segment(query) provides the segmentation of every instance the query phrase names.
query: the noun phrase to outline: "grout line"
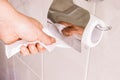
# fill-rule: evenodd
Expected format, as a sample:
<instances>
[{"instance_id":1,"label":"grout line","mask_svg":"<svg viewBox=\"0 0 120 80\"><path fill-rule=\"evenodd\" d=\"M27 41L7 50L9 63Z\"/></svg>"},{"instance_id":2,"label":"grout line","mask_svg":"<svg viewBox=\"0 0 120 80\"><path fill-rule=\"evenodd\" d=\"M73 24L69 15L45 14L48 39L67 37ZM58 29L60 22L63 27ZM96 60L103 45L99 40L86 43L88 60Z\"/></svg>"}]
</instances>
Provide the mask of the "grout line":
<instances>
[{"instance_id":1,"label":"grout line","mask_svg":"<svg viewBox=\"0 0 120 80\"><path fill-rule=\"evenodd\" d=\"M15 57L13 55L13 68L14 76L14 80L18 80L16 79L15 70Z\"/></svg>"},{"instance_id":2,"label":"grout line","mask_svg":"<svg viewBox=\"0 0 120 80\"><path fill-rule=\"evenodd\" d=\"M88 71L90 58L90 48L88 48L88 51L86 63L85 75L84 80L87 80L88 76Z\"/></svg>"},{"instance_id":3,"label":"grout line","mask_svg":"<svg viewBox=\"0 0 120 80\"><path fill-rule=\"evenodd\" d=\"M36 72L28 65L19 57L16 55L16 58L18 58L29 70L36 76L41 80L42 80Z\"/></svg>"},{"instance_id":4,"label":"grout line","mask_svg":"<svg viewBox=\"0 0 120 80\"><path fill-rule=\"evenodd\" d=\"M87 80L88 76L88 71L90 59L90 55L91 49L89 49L87 57L86 65L86 69L85 72L86 70L85 75L85 79L83 80ZM93 14L95 17L96 9L96 1L94 0L93 4L94 2L93 9Z\"/></svg>"},{"instance_id":5,"label":"grout line","mask_svg":"<svg viewBox=\"0 0 120 80\"><path fill-rule=\"evenodd\" d=\"M42 78L40 79L44 80L44 55L42 53L41 58L42 66L41 64L42 68L41 67L42 71L41 69L42 72Z\"/></svg>"}]
</instances>

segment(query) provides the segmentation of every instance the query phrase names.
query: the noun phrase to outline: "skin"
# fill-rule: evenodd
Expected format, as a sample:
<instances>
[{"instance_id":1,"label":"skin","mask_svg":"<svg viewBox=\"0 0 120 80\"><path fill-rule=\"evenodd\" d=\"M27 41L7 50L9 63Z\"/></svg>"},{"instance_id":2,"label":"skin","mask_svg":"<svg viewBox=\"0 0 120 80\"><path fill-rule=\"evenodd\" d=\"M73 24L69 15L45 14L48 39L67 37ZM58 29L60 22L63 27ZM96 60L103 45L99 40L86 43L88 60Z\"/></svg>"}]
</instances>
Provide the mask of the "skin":
<instances>
[{"instance_id":1,"label":"skin","mask_svg":"<svg viewBox=\"0 0 120 80\"><path fill-rule=\"evenodd\" d=\"M74 34L80 34L78 35L82 36L84 29L82 26L75 25L67 22L61 21L57 23L64 25L65 26L66 26L62 31L63 35L66 36L72 36Z\"/></svg>"},{"instance_id":2,"label":"skin","mask_svg":"<svg viewBox=\"0 0 120 80\"><path fill-rule=\"evenodd\" d=\"M55 42L55 39L49 36L42 31L42 27L43 28L40 22L33 18L27 16L23 14L22 14L14 9L10 3L6 0L0 0L0 41L1 39L4 43L9 44L11 44L19 40L32 41L34 41L38 40L42 42L47 45L49 45ZM38 43L36 44L29 44L27 47L23 46L21 47L20 51L22 55L36 54L35 53L46 51L45 50L45 48L39 44Z\"/></svg>"}]
</instances>

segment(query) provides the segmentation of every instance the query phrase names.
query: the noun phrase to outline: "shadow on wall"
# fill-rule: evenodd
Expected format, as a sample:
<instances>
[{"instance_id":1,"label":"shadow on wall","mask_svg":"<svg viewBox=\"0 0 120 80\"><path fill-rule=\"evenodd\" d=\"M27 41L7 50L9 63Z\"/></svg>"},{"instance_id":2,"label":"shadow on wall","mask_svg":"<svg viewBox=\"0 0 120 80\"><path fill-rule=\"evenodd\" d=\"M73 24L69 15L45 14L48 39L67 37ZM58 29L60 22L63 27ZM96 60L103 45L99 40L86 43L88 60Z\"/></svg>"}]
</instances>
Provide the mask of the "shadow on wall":
<instances>
[{"instance_id":1,"label":"shadow on wall","mask_svg":"<svg viewBox=\"0 0 120 80\"><path fill-rule=\"evenodd\" d=\"M13 68L13 64L12 59L14 58L9 59L8 60L5 54L5 49L3 44L0 40L0 80L14 80L14 75Z\"/></svg>"}]
</instances>

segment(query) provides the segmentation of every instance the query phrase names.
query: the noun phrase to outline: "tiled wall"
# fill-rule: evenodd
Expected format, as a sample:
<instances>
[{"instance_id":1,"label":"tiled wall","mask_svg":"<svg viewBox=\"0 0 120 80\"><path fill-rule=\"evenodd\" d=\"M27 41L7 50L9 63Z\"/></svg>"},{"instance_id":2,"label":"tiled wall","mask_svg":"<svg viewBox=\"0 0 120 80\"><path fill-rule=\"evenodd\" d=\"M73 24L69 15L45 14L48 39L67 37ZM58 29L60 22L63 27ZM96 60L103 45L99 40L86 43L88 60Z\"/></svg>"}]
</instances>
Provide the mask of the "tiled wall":
<instances>
[{"instance_id":1,"label":"tiled wall","mask_svg":"<svg viewBox=\"0 0 120 80\"><path fill-rule=\"evenodd\" d=\"M111 25L114 28L110 31L105 33L101 42L97 47L91 49L89 62L87 74L85 73L86 69L86 64L88 57L88 53L84 54L80 54L71 49L68 49L56 48L53 52L49 53L47 52L43 54L39 54L25 57L23 57L19 55L14 56L12 59L13 63L15 63L11 65L14 67L14 75L15 75L14 79L17 80L85 80L83 79L92 80L120 80L120 75L119 77L120 71L120 49L119 51L120 46L119 44L120 38L119 34L120 30L119 25L120 27L120 22L119 24L120 18L120 9L119 0L108 0L100 1L94 0L97 2L95 3L93 2L92 4L90 1L89 8L86 7L87 10L88 8L90 12L103 20L107 23ZM18 5L22 3L13 3L14 1L11 3L16 4L13 6L18 6L18 9L24 13L26 13L23 9L24 7L23 5L20 9ZM85 5L82 3L79 2L84 0L74 0L78 5L82 4L81 5L87 6L85 3ZM18 1L22 1L27 5L29 4L24 1L25 0L16 0ZM33 0L28 0L28 2L31 1ZM90 5L93 4L95 5Z\"/></svg>"},{"instance_id":2,"label":"tiled wall","mask_svg":"<svg viewBox=\"0 0 120 80\"><path fill-rule=\"evenodd\" d=\"M118 0L102 0L104 1L97 2L96 6L96 10L95 15L103 20L107 23L111 25L112 26L112 30L108 32L105 32L105 34L100 44L96 47L91 50L90 57L90 61L89 65L88 76L87 80L120 80L120 75L119 77L120 71L120 35L119 37L120 31L120 7L119 3L120 1Z\"/></svg>"}]
</instances>

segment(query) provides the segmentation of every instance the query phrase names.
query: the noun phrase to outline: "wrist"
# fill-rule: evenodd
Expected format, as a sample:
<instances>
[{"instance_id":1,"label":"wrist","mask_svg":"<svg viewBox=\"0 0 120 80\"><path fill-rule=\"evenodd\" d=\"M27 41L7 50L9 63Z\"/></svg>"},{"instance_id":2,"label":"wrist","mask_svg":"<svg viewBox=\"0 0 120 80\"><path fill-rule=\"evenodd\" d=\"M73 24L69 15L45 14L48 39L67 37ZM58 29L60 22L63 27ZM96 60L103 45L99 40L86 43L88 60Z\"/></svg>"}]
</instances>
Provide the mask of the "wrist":
<instances>
[{"instance_id":1,"label":"wrist","mask_svg":"<svg viewBox=\"0 0 120 80\"><path fill-rule=\"evenodd\" d=\"M0 0L0 20L3 19L5 19L13 17L16 13L17 12L8 1L9 0Z\"/></svg>"},{"instance_id":2,"label":"wrist","mask_svg":"<svg viewBox=\"0 0 120 80\"><path fill-rule=\"evenodd\" d=\"M0 0L0 4L8 3L8 0Z\"/></svg>"}]
</instances>

